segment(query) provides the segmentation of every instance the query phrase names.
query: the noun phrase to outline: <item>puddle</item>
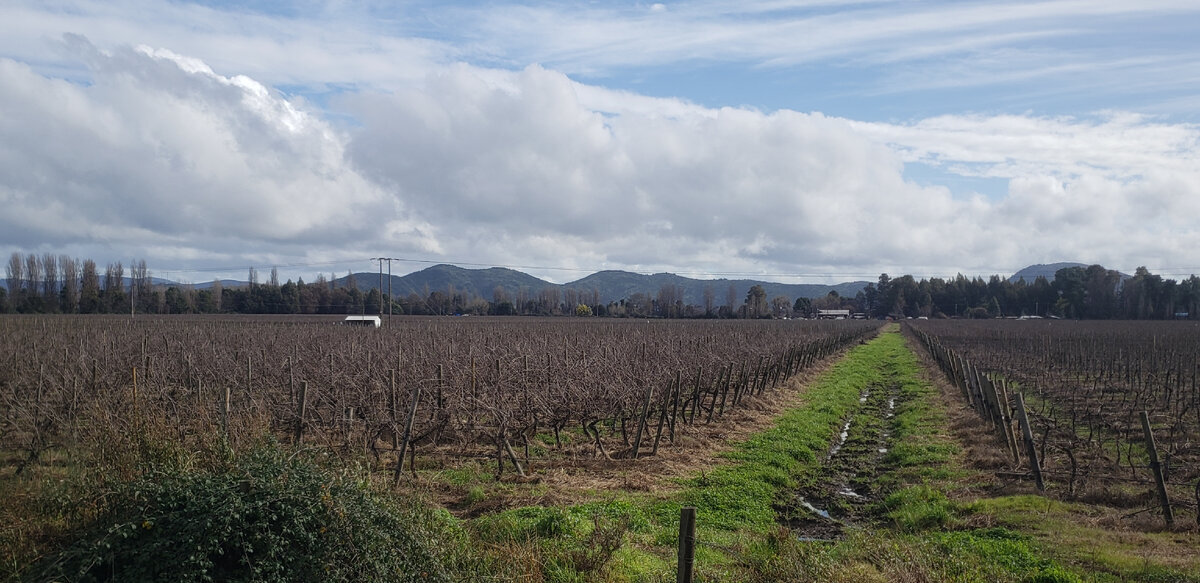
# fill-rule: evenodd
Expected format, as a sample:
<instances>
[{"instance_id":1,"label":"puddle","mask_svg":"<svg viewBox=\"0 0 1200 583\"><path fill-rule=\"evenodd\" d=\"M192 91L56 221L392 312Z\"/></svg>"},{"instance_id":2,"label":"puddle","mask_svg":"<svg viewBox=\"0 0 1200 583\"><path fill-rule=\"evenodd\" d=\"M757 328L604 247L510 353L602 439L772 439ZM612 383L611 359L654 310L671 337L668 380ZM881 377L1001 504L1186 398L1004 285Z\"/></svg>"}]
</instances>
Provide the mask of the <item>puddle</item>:
<instances>
[{"instance_id":1,"label":"puddle","mask_svg":"<svg viewBox=\"0 0 1200 583\"><path fill-rule=\"evenodd\" d=\"M836 492L840 496L856 499L861 499L865 497L847 486L844 486Z\"/></svg>"},{"instance_id":2,"label":"puddle","mask_svg":"<svg viewBox=\"0 0 1200 583\"><path fill-rule=\"evenodd\" d=\"M828 456L828 460L836 456L845 443L848 438L850 428L853 418L847 421L843 427L837 440L832 447Z\"/></svg>"},{"instance_id":3,"label":"puddle","mask_svg":"<svg viewBox=\"0 0 1200 583\"><path fill-rule=\"evenodd\" d=\"M790 518L786 519L789 527L799 540L827 540L840 538L844 529L852 526L869 508L868 503L878 495L873 478L880 470L880 466L891 445L896 407L899 400L898 387L877 387L864 390L860 393L859 405L844 422L839 433L830 445L820 484L795 493L790 505ZM802 516L794 516L803 508ZM779 509L787 514L787 507ZM814 502L829 509L819 508Z\"/></svg>"},{"instance_id":4,"label":"puddle","mask_svg":"<svg viewBox=\"0 0 1200 583\"><path fill-rule=\"evenodd\" d=\"M797 498L799 506L821 517L829 520L833 520L829 512L825 510L816 507L801 497Z\"/></svg>"}]
</instances>

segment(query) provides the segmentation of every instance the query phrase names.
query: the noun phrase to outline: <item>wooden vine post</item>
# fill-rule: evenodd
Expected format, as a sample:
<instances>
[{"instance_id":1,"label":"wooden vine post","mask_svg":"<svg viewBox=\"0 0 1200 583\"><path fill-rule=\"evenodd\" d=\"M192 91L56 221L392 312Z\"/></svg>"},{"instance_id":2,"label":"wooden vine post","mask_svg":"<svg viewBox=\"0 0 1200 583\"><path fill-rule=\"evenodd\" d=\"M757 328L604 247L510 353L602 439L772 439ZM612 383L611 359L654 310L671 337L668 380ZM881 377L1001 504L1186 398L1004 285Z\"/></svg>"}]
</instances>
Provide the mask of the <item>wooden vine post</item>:
<instances>
[{"instance_id":1,"label":"wooden vine post","mask_svg":"<svg viewBox=\"0 0 1200 583\"><path fill-rule=\"evenodd\" d=\"M1026 452L1035 480L1036 486L1039 492L1045 492L1045 487L1041 471L1040 464L1033 438L1032 430L1027 416L1023 393L1019 392L1016 395L1016 400L1018 412L1018 420L1021 426L1024 441L1026 448Z\"/></svg>"},{"instance_id":2,"label":"wooden vine post","mask_svg":"<svg viewBox=\"0 0 1200 583\"><path fill-rule=\"evenodd\" d=\"M1154 438L1147 411L1143 410L1140 414L1141 423L1145 434L1145 446L1150 459L1150 467L1154 475L1158 497L1164 514L1164 519L1169 527L1174 525L1174 518L1167 491L1164 477L1158 457Z\"/></svg>"},{"instance_id":3,"label":"wooden vine post","mask_svg":"<svg viewBox=\"0 0 1200 583\"><path fill-rule=\"evenodd\" d=\"M695 531L696 511L695 507L681 507L679 533L678 538L679 544L677 570L677 583L692 583L695 551Z\"/></svg>"},{"instance_id":4,"label":"wooden vine post","mask_svg":"<svg viewBox=\"0 0 1200 583\"><path fill-rule=\"evenodd\" d=\"M224 386L221 408L222 429L224 438L228 440L229 438L229 429L231 413L231 390L228 384Z\"/></svg>"},{"instance_id":5,"label":"wooden vine post","mask_svg":"<svg viewBox=\"0 0 1200 583\"><path fill-rule=\"evenodd\" d=\"M637 459L639 453L642 437L643 429L646 425L646 421L650 406L653 394L653 386L650 386L647 390L639 418L634 440L632 454L633 459Z\"/></svg>"},{"instance_id":6,"label":"wooden vine post","mask_svg":"<svg viewBox=\"0 0 1200 583\"><path fill-rule=\"evenodd\" d=\"M307 404L308 388L308 381L302 381L301 386L299 400L297 419L294 437L294 444L299 445L302 441Z\"/></svg>"},{"instance_id":7,"label":"wooden vine post","mask_svg":"<svg viewBox=\"0 0 1200 583\"><path fill-rule=\"evenodd\" d=\"M402 474L404 456L408 447L420 397L420 385L415 385L413 390L410 407L403 435L397 457L397 462L393 480L394 484L398 484ZM414 449L414 459L415 457L415 446Z\"/></svg>"}]
</instances>

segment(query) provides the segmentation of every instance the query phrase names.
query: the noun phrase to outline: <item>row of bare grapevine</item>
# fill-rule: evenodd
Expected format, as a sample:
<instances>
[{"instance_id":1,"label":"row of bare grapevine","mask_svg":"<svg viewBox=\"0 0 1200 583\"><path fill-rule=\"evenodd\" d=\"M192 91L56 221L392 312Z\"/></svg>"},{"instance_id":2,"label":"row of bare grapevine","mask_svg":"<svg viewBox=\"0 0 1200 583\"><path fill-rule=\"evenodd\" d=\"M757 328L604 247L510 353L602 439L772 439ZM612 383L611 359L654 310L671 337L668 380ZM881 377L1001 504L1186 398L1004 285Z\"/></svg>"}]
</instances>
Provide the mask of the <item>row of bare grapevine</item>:
<instances>
[{"instance_id":1,"label":"row of bare grapevine","mask_svg":"<svg viewBox=\"0 0 1200 583\"><path fill-rule=\"evenodd\" d=\"M421 447L492 456L522 471L519 458L529 459L530 443L546 457L561 452L630 457L673 438L680 426L710 421L821 358L874 332L878 324L864 322L746 321L662 321L445 318L398 318L379 330L344 327L322 318L207 317L143 319L61 316L0 318L0 449L21 454L19 466L37 460L42 452L112 445L151 427L181 442L218 433L235 442L270 431L275 435L356 455L368 450L381 460Z\"/></svg>"},{"instance_id":2,"label":"row of bare grapevine","mask_svg":"<svg viewBox=\"0 0 1200 583\"><path fill-rule=\"evenodd\" d=\"M926 343L951 352L995 379L1018 386L1029 400L1038 446L1047 474L1060 476L1072 494L1091 485L1103 486L1115 483L1147 483L1150 479L1145 435L1139 414L1148 412L1166 478L1185 499L1200 495L1200 326L1192 322L1032 321L993 320L989 321L923 321L912 324Z\"/></svg>"}]
</instances>

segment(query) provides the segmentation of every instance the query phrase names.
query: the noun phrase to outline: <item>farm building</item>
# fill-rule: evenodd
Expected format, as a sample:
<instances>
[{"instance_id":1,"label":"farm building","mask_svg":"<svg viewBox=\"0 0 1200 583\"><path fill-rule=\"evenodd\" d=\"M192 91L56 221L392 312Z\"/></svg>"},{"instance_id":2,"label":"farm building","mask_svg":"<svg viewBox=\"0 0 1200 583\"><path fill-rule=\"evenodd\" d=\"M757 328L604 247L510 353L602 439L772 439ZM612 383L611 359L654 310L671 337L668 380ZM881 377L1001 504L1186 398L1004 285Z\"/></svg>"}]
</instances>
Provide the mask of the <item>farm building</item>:
<instances>
[{"instance_id":1,"label":"farm building","mask_svg":"<svg viewBox=\"0 0 1200 583\"><path fill-rule=\"evenodd\" d=\"M851 314L850 310L818 310L817 317L819 319L848 319Z\"/></svg>"},{"instance_id":2,"label":"farm building","mask_svg":"<svg viewBox=\"0 0 1200 583\"><path fill-rule=\"evenodd\" d=\"M377 316L347 316L341 324L353 326L371 326L377 328L381 327L381 318Z\"/></svg>"}]
</instances>

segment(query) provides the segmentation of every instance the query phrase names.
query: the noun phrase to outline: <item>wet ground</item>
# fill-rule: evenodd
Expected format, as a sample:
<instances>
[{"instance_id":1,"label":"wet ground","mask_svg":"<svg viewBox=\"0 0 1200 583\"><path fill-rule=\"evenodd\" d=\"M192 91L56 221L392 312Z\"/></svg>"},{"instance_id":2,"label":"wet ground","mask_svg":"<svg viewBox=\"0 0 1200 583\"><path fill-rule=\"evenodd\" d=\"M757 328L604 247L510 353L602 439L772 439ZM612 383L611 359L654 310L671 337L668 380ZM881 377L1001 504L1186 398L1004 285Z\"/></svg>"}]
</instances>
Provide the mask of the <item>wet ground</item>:
<instances>
[{"instance_id":1,"label":"wet ground","mask_svg":"<svg viewBox=\"0 0 1200 583\"><path fill-rule=\"evenodd\" d=\"M825 540L839 537L845 529L866 520L870 505L879 500L876 478L882 470L881 466L892 441L894 417L899 391L897 386L885 387L874 386L867 389L860 396L858 408L845 420L840 433L832 443L819 473L809 484L801 487L786 504L778 509L780 522L790 527L800 539Z\"/></svg>"}]
</instances>

